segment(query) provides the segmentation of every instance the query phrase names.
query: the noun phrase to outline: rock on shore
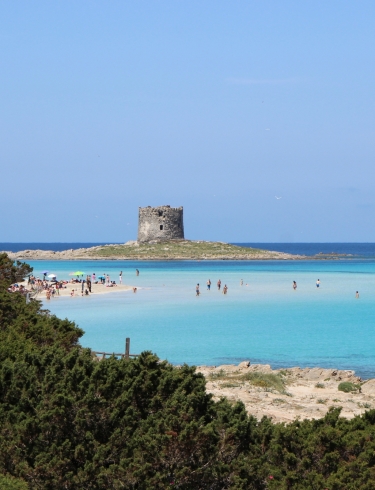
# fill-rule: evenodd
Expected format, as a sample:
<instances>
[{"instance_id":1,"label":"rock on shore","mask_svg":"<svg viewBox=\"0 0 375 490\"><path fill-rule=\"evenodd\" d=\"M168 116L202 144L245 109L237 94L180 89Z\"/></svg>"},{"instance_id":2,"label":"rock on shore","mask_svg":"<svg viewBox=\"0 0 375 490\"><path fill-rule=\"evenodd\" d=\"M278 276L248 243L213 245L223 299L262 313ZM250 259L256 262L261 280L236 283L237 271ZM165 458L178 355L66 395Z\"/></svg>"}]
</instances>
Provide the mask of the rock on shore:
<instances>
[{"instance_id":1,"label":"rock on shore","mask_svg":"<svg viewBox=\"0 0 375 490\"><path fill-rule=\"evenodd\" d=\"M224 365L216 367L201 366L196 369L207 378L207 391L213 394L215 400L224 397L233 402L242 401L245 405L248 412L260 420L264 415L270 417L276 422L290 422L299 418L317 419L323 417L330 407L342 407L341 417L351 418L362 413L371 408L375 408L375 380L371 379L363 382L360 377L356 376L354 371L316 368L293 368L272 370L269 365L250 365L249 361L238 365ZM348 392L340 391L338 386L345 381L347 387L352 387L353 391Z\"/></svg>"}]
</instances>

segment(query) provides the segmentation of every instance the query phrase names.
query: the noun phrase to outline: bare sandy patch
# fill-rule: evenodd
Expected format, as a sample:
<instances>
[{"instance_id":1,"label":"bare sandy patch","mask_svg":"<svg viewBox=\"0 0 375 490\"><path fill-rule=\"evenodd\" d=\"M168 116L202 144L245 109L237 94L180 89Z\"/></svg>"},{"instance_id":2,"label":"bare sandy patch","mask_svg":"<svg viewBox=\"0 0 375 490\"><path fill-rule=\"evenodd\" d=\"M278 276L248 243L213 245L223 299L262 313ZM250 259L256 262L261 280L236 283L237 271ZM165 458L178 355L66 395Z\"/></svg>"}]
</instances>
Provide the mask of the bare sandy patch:
<instances>
[{"instance_id":1,"label":"bare sandy patch","mask_svg":"<svg viewBox=\"0 0 375 490\"><path fill-rule=\"evenodd\" d=\"M274 370L268 365L249 365L247 361L237 365L226 365L215 367L201 366L196 369L206 377L207 383L207 391L213 394L215 400L225 396L231 402L242 401L245 405L248 413L259 419L266 415L276 422L291 422L297 419L317 419L323 417L330 407L342 407L341 417L351 418L375 407L375 379L364 381L355 375L355 371L315 368L306 368L302 369L298 367ZM347 392L341 391L342 387L351 390Z\"/></svg>"}]
</instances>

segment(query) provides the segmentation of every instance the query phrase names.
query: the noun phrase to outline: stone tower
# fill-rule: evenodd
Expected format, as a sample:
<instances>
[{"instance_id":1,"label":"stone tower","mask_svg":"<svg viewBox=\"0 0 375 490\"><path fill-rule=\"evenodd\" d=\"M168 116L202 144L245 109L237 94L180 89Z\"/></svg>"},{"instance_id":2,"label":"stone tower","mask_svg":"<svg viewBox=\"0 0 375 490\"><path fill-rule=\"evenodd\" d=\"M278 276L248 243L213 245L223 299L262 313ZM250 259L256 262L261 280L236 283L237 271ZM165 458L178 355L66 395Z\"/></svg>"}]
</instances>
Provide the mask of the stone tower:
<instances>
[{"instance_id":1,"label":"stone tower","mask_svg":"<svg viewBox=\"0 0 375 490\"><path fill-rule=\"evenodd\" d=\"M151 240L161 240L184 239L183 214L183 207L176 208L172 208L168 205L163 206L139 208L138 239L139 242L147 242Z\"/></svg>"}]
</instances>

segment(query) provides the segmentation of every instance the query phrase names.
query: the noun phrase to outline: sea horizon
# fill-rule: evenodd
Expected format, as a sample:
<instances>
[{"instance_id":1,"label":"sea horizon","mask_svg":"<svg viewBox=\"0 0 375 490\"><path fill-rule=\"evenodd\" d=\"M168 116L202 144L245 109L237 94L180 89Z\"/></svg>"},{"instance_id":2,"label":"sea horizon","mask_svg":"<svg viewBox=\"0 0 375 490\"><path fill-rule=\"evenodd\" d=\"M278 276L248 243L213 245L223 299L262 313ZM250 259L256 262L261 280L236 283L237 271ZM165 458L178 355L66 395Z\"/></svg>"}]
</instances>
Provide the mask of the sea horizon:
<instances>
[{"instance_id":1,"label":"sea horizon","mask_svg":"<svg viewBox=\"0 0 375 490\"><path fill-rule=\"evenodd\" d=\"M258 248L262 249L288 253L296 255L301 255L312 256L320 254L336 254L346 256L351 256L360 258L375 259L375 242L237 242L233 241L228 243L244 247ZM25 250L51 250L57 252L71 249L88 248L96 246L101 246L109 244L124 244L125 242L109 242L0 242L0 250L16 253Z\"/></svg>"}]
</instances>

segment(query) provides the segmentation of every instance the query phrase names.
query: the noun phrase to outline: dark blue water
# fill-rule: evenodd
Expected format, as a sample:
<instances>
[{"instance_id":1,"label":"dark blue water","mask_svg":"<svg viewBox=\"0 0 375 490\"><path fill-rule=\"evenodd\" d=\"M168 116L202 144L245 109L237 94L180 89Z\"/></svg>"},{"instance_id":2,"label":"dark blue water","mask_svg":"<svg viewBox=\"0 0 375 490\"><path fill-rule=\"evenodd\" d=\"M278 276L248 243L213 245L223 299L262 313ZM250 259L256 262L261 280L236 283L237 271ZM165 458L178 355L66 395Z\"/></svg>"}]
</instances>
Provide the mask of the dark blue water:
<instances>
[{"instance_id":1,"label":"dark blue water","mask_svg":"<svg viewBox=\"0 0 375 490\"><path fill-rule=\"evenodd\" d=\"M247 247L251 247L300 255L313 256L319 254L340 254L352 256L359 258L375 259L375 243L236 243L235 244Z\"/></svg>"},{"instance_id":2,"label":"dark blue water","mask_svg":"<svg viewBox=\"0 0 375 490\"><path fill-rule=\"evenodd\" d=\"M61 243L63 242L51 243L44 242L38 243L17 243L5 242L0 244L0 250L4 251L17 252L27 250L49 250L57 252L72 249L86 248L103 245L105 245L109 242L103 243Z\"/></svg>"},{"instance_id":3,"label":"dark blue water","mask_svg":"<svg viewBox=\"0 0 375 490\"><path fill-rule=\"evenodd\" d=\"M313 256L319 254L342 254L352 256L359 258L375 259L375 243L234 243L234 244L243 246L283 252L302 255ZM0 250L16 252L28 249L34 250L37 249L44 250L61 251L69 249L87 248L107 244L105 243L45 243L0 243Z\"/></svg>"}]
</instances>

